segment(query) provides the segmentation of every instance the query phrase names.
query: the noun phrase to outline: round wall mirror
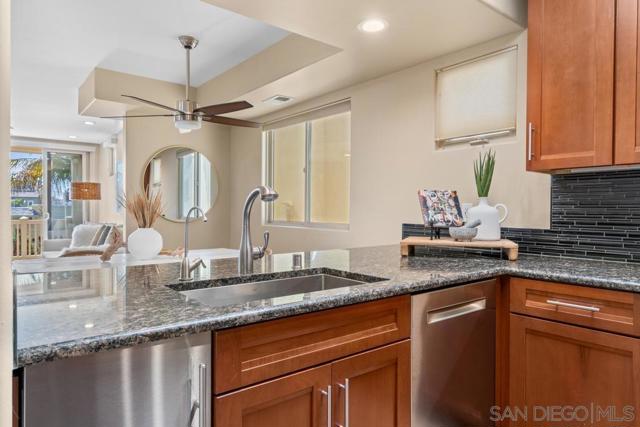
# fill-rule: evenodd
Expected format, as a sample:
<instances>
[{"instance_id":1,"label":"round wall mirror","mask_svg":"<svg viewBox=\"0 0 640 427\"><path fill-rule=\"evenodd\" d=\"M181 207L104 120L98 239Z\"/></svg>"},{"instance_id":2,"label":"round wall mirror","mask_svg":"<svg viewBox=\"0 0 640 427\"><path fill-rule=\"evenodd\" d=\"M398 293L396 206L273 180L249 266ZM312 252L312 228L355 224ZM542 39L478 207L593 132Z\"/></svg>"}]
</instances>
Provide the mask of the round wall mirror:
<instances>
[{"instance_id":1,"label":"round wall mirror","mask_svg":"<svg viewBox=\"0 0 640 427\"><path fill-rule=\"evenodd\" d=\"M184 147L168 147L156 153L147 163L143 172L142 181L144 191L161 192L164 206L164 218L171 221L184 221L189 210L194 206L200 207L206 214L214 204L218 193L218 185L216 172L208 158L200 152Z\"/></svg>"}]
</instances>

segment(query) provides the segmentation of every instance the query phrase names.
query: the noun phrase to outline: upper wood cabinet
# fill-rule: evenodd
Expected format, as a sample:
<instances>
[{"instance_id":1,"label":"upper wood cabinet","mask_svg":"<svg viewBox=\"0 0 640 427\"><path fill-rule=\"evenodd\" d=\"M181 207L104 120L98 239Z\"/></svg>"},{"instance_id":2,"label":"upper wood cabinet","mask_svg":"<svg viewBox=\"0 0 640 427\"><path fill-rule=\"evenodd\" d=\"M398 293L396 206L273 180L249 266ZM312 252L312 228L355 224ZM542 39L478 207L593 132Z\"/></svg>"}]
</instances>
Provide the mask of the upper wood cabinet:
<instances>
[{"instance_id":1,"label":"upper wood cabinet","mask_svg":"<svg viewBox=\"0 0 640 427\"><path fill-rule=\"evenodd\" d=\"M638 55L639 41L638 21L639 15L638 0L617 0L616 30L616 81L615 85L616 95L615 106L616 110L615 119L615 145L614 158L615 164L629 164L640 163L640 112L638 105L640 86L638 82L638 78L640 55Z\"/></svg>"},{"instance_id":2,"label":"upper wood cabinet","mask_svg":"<svg viewBox=\"0 0 640 427\"><path fill-rule=\"evenodd\" d=\"M614 68L616 21L616 0L529 0L528 24L527 129L527 169L536 171L609 165L613 163L614 92Z\"/></svg>"}]
</instances>

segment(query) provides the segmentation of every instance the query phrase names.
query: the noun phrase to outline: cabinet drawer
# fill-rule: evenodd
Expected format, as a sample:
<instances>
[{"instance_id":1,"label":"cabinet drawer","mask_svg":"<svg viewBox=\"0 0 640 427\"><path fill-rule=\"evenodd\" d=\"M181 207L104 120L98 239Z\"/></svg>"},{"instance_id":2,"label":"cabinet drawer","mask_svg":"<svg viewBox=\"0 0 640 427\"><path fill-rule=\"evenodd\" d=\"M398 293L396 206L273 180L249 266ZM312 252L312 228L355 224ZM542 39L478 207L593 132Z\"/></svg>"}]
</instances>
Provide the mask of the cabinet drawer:
<instances>
[{"instance_id":1,"label":"cabinet drawer","mask_svg":"<svg viewBox=\"0 0 640 427\"><path fill-rule=\"evenodd\" d=\"M635 336L640 336L640 295L626 292L590 288L528 279L510 278L510 308L511 312L529 315L592 328Z\"/></svg>"},{"instance_id":2,"label":"cabinet drawer","mask_svg":"<svg viewBox=\"0 0 640 427\"><path fill-rule=\"evenodd\" d=\"M410 295L397 297L281 319L220 331L214 333L214 389L216 394L235 389L366 350L403 339L408 338L410 334Z\"/></svg>"}]
</instances>

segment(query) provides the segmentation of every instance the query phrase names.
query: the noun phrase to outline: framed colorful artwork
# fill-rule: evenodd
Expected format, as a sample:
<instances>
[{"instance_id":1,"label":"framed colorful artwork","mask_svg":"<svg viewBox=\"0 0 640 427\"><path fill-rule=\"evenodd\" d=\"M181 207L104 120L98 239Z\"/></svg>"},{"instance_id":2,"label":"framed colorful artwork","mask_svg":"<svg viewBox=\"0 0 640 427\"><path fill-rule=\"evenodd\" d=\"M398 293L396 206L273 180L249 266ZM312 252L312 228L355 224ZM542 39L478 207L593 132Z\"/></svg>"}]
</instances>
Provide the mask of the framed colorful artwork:
<instances>
[{"instance_id":1,"label":"framed colorful artwork","mask_svg":"<svg viewBox=\"0 0 640 427\"><path fill-rule=\"evenodd\" d=\"M430 190L426 189L418 191L419 200L423 218L425 225L434 228L442 228L462 226L464 221L463 215L458 196L456 191L450 190Z\"/></svg>"}]
</instances>

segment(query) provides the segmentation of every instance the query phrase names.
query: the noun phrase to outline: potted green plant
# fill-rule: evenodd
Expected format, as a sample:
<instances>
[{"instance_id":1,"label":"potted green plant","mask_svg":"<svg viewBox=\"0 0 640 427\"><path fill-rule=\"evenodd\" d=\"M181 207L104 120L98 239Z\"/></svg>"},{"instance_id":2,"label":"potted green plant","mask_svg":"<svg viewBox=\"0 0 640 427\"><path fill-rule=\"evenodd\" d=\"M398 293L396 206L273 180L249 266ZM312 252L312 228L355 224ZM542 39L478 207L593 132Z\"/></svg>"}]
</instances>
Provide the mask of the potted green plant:
<instances>
[{"instance_id":1,"label":"potted green plant","mask_svg":"<svg viewBox=\"0 0 640 427\"><path fill-rule=\"evenodd\" d=\"M467 221L471 222L478 220L482 223L478 228L478 233L475 240L500 240L500 224L507 218L508 212L507 207L503 204L498 203L494 207L489 204L488 197L493 177L496 161L496 154L492 149L480 153L478 158L474 162L474 174L477 192L479 200L477 205L469 209L467 213ZM504 209L504 214L501 218L498 211L499 206Z\"/></svg>"}]
</instances>

